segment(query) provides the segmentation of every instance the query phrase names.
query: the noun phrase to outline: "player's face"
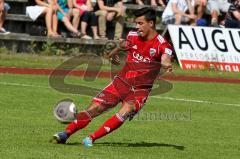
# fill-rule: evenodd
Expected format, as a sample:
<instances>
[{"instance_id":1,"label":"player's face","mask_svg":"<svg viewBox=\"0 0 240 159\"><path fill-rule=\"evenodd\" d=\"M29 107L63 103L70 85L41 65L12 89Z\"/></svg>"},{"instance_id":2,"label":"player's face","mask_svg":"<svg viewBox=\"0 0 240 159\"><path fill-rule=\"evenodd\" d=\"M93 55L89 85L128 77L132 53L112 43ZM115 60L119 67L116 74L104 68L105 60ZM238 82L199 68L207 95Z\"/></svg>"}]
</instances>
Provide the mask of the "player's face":
<instances>
[{"instance_id":1,"label":"player's face","mask_svg":"<svg viewBox=\"0 0 240 159\"><path fill-rule=\"evenodd\" d=\"M144 16L139 16L141 17L137 17L135 20L136 24L136 28L139 36L144 37L146 37L148 35L149 31L152 27L153 25L152 21L146 21Z\"/></svg>"}]
</instances>

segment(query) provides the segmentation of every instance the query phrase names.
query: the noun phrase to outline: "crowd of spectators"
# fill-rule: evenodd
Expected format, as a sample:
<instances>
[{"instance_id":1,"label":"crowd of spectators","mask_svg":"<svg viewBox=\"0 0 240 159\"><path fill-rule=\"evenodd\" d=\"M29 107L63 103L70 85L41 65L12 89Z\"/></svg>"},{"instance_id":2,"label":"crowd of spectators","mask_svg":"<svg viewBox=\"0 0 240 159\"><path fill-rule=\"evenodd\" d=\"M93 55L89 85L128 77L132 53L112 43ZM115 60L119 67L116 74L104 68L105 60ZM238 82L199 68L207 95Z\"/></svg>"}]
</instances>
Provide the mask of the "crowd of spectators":
<instances>
[{"instance_id":1,"label":"crowd of spectators","mask_svg":"<svg viewBox=\"0 0 240 159\"><path fill-rule=\"evenodd\" d=\"M123 30L125 17L126 17L126 8L123 0L96 0L93 6L92 0L35 0L36 6L27 6L26 11L27 15L34 21L41 16L45 16L45 21L47 32L47 36L56 38L61 36L58 31L58 26L59 22L62 22L72 37L87 39L108 39L106 30L107 26L107 21L115 21L116 23L114 35L114 39L118 40L122 39ZM135 0L131 2L140 5L150 5L153 7L162 6L164 10L161 16L161 23L166 25L171 24L182 25L205 26L219 27L236 28L240 28L240 0ZM9 34L3 27L5 16L10 7L4 0L0 0L0 34ZM92 36L88 35L87 29L88 25L91 28Z\"/></svg>"}]
</instances>

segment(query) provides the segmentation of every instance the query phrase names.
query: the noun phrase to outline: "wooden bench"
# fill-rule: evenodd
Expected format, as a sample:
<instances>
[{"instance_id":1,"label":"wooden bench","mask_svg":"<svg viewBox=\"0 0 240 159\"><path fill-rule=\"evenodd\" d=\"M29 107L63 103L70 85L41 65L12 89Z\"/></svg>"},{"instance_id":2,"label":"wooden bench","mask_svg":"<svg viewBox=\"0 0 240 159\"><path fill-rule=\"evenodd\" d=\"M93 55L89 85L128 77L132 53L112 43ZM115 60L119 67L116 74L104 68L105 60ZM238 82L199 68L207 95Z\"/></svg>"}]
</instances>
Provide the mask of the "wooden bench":
<instances>
[{"instance_id":1,"label":"wooden bench","mask_svg":"<svg viewBox=\"0 0 240 159\"><path fill-rule=\"evenodd\" d=\"M77 50L73 53L86 52L84 53L89 53L102 54L106 43L109 41L107 40L89 40L73 38L49 38L46 36L31 36L27 34L17 33L10 33L12 34L4 35L0 34L0 46L3 46L15 52L32 52L33 50L38 52L45 49L52 50L53 48L56 52L56 49L61 50L67 51L72 50Z\"/></svg>"},{"instance_id":2,"label":"wooden bench","mask_svg":"<svg viewBox=\"0 0 240 159\"><path fill-rule=\"evenodd\" d=\"M109 40L90 40L74 38L50 38L46 36L30 36L29 34L17 33L12 33L10 34L4 35L0 34L0 39L3 40L23 41L26 42L46 42L50 41L54 43L74 44L94 45L104 45Z\"/></svg>"},{"instance_id":3,"label":"wooden bench","mask_svg":"<svg viewBox=\"0 0 240 159\"><path fill-rule=\"evenodd\" d=\"M144 5L130 4L123 4L125 5L127 10L135 10L145 7L152 7L149 5ZM163 12L165 8L165 7L158 6L157 8L156 6L156 11L159 12Z\"/></svg>"}]
</instances>

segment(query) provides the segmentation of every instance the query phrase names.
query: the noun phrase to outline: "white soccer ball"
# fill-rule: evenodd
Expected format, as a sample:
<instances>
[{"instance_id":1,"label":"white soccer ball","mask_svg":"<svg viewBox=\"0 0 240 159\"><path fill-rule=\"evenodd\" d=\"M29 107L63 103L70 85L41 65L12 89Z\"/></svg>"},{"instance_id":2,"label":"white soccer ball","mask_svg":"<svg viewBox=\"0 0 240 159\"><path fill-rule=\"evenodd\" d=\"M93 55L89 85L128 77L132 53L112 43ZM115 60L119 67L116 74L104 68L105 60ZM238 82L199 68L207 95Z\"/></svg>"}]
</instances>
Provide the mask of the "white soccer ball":
<instances>
[{"instance_id":1,"label":"white soccer ball","mask_svg":"<svg viewBox=\"0 0 240 159\"><path fill-rule=\"evenodd\" d=\"M53 114L54 112L54 115L59 122L64 123L69 123L75 120L76 119L77 111L76 105L75 105L71 99L64 99L57 103L56 107L55 108Z\"/></svg>"}]
</instances>

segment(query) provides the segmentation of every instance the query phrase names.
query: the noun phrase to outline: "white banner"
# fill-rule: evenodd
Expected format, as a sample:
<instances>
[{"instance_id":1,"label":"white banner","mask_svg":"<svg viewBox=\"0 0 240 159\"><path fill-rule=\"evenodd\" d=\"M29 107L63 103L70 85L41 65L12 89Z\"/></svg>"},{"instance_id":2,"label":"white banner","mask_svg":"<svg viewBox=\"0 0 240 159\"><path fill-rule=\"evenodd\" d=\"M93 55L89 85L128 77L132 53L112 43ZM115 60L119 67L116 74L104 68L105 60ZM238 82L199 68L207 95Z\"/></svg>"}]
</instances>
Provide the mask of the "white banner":
<instances>
[{"instance_id":1,"label":"white banner","mask_svg":"<svg viewBox=\"0 0 240 159\"><path fill-rule=\"evenodd\" d=\"M213 27L198 27L175 25L168 25L168 29L172 40L177 57L182 69L204 69L209 68L217 70L235 72L240 72L240 29L215 28Z\"/></svg>"}]
</instances>

